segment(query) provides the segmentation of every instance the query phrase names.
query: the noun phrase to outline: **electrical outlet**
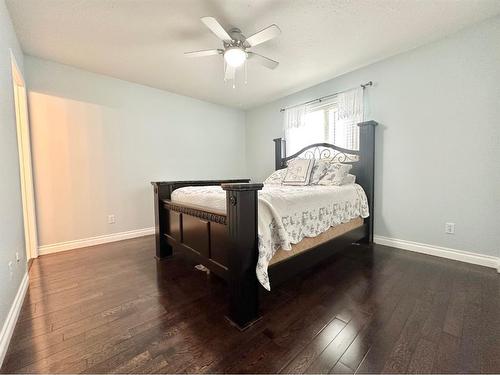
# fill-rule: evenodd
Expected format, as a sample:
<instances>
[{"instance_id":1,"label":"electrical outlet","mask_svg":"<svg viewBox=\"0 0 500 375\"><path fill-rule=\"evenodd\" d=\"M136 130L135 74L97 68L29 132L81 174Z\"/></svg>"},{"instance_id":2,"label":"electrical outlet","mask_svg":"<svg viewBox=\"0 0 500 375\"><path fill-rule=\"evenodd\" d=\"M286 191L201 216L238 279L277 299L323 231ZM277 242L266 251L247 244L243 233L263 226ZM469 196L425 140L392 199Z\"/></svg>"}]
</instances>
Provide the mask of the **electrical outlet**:
<instances>
[{"instance_id":1,"label":"electrical outlet","mask_svg":"<svg viewBox=\"0 0 500 375\"><path fill-rule=\"evenodd\" d=\"M450 234L454 234L455 232L455 223L445 223L445 233Z\"/></svg>"},{"instance_id":2,"label":"electrical outlet","mask_svg":"<svg viewBox=\"0 0 500 375\"><path fill-rule=\"evenodd\" d=\"M115 222L115 215L108 215L108 224L114 224Z\"/></svg>"}]
</instances>

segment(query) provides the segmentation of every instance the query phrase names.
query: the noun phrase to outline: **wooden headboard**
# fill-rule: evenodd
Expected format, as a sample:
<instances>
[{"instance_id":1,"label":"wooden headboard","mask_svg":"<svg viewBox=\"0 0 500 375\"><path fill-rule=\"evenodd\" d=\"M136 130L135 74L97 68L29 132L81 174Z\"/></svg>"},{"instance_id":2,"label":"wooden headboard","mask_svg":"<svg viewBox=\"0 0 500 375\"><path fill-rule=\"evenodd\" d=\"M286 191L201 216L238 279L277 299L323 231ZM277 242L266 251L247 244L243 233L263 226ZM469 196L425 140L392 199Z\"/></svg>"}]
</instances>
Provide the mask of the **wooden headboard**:
<instances>
[{"instance_id":1,"label":"wooden headboard","mask_svg":"<svg viewBox=\"0 0 500 375\"><path fill-rule=\"evenodd\" d=\"M370 225L370 241L372 241L373 233L374 181L375 151L375 129L378 124L376 121L368 121L357 124L360 128L360 145L359 150L348 150L329 143L318 143L307 146L290 156L286 156L286 141L282 138L278 138L274 139L275 145L275 170L286 168L288 161L298 158L319 159L332 158L336 161L342 163L348 163L354 165L350 173L356 175L356 182L362 186L367 196L370 210L370 217L367 219Z\"/></svg>"}]
</instances>

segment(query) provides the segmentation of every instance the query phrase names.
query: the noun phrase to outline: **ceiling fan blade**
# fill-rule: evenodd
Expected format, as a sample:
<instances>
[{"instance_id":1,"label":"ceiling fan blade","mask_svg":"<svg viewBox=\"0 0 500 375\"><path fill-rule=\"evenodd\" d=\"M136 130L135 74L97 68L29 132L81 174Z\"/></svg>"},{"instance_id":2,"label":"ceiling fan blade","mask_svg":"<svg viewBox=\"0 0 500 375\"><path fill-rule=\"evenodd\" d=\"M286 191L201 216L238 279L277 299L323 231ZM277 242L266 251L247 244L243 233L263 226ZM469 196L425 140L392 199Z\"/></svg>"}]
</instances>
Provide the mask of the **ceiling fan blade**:
<instances>
[{"instance_id":1,"label":"ceiling fan blade","mask_svg":"<svg viewBox=\"0 0 500 375\"><path fill-rule=\"evenodd\" d=\"M222 52L224 51L217 49L214 49L210 50L204 50L188 52L185 52L184 55L188 57L200 57L216 55L224 53Z\"/></svg>"},{"instance_id":2,"label":"ceiling fan blade","mask_svg":"<svg viewBox=\"0 0 500 375\"><path fill-rule=\"evenodd\" d=\"M234 80L235 76L236 69L230 65L226 64L225 71L224 80L226 81L230 80Z\"/></svg>"},{"instance_id":3,"label":"ceiling fan blade","mask_svg":"<svg viewBox=\"0 0 500 375\"><path fill-rule=\"evenodd\" d=\"M279 62L273 60L261 55L257 54L253 52L247 52L248 56L249 59L254 60L264 66L270 69L275 69L279 64Z\"/></svg>"},{"instance_id":4,"label":"ceiling fan blade","mask_svg":"<svg viewBox=\"0 0 500 375\"><path fill-rule=\"evenodd\" d=\"M211 17L202 17L201 20L218 38L222 40L227 42L231 42L232 40L231 36L226 31L215 18Z\"/></svg>"},{"instance_id":5,"label":"ceiling fan blade","mask_svg":"<svg viewBox=\"0 0 500 375\"><path fill-rule=\"evenodd\" d=\"M251 47L258 45L274 38L281 34L281 30L280 29L277 25L274 24L254 34L246 39L246 41Z\"/></svg>"}]
</instances>

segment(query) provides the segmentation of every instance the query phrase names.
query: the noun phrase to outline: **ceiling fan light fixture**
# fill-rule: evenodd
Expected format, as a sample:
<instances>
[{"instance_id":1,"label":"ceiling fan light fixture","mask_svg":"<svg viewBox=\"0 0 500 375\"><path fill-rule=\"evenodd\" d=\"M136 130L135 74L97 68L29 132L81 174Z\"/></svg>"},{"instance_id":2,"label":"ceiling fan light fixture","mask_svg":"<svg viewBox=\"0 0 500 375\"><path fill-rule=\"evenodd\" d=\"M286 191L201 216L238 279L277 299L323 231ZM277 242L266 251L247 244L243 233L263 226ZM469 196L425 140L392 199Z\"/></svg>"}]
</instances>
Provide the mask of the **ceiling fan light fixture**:
<instances>
[{"instance_id":1,"label":"ceiling fan light fixture","mask_svg":"<svg viewBox=\"0 0 500 375\"><path fill-rule=\"evenodd\" d=\"M235 47L227 49L224 53L224 59L228 65L229 65L235 68L240 67L244 63L247 58L247 54L243 49L236 47Z\"/></svg>"},{"instance_id":2,"label":"ceiling fan light fixture","mask_svg":"<svg viewBox=\"0 0 500 375\"><path fill-rule=\"evenodd\" d=\"M277 25L271 25L246 38L238 28L232 28L228 33L214 17L202 17L201 20L223 43L222 49L203 50L187 52L184 55L188 57L200 57L218 55L222 55L224 60L224 82L231 81L235 88L237 69L244 65L245 85L247 82L247 59L271 69L275 69L279 64L278 62L248 50L253 47L259 45L276 37L282 32Z\"/></svg>"}]
</instances>

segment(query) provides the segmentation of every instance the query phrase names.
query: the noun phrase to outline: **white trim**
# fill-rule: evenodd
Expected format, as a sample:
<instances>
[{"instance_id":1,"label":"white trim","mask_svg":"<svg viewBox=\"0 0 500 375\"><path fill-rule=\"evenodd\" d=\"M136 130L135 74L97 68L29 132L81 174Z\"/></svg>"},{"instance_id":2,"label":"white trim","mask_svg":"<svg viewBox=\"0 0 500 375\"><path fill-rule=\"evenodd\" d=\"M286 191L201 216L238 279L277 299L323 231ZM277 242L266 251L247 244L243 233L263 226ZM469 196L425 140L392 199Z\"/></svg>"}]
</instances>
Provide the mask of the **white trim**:
<instances>
[{"instance_id":1,"label":"white trim","mask_svg":"<svg viewBox=\"0 0 500 375\"><path fill-rule=\"evenodd\" d=\"M11 48L9 48L10 55L11 59L11 64L13 79L13 83L19 86L21 86L25 87L25 81L18 64L14 54Z\"/></svg>"},{"instance_id":2,"label":"white trim","mask_svg":"<svg viewBox=\"0 0 500 375\"><path fill-rule=\"evenodd\" d=\"M16 130L18 146L19 167L23 214L26 260L38 257L38 243L36 221L35 198L34 190L32 160L30 128L26 89L25 83L22 72L19 68L13 52L10 48L11 65L16 121Z\"/></svg>"},{"instance_id":3,"label":"white trim","mask_svg":"<svg viewBox=\"0 0 500 375\"><path fill-rule=\"evenodd\" d=\"M4 359L17 322L24 300L29 284L29 277L28 272L26 272L18 289L18 291L0 333L0 366L1 368Z\"/></svg>"},{"instance_id":4,"label":"white trim","mask_svg":"<svg viewBox=\"0 0 500 375\"><path fill-rule=\"evenodd\" d=\"M39 255L43 255L53 253L75 249L80 248L102 244L134 238L155 234L155 227L141 229L123 232L81 239L40 246L38 250Z\"/></svg>"},{"instance_id":5,"label":"white trim","mask_svg":"<svg viewBox=\"0 0 500 375\"><path fill-rule=\"evenodd\" d=\"M381 236L374 236L374 242L378 244L389 246L401 249L425 254L459 261L478 265L492 268L496 268L500 274L500 258L449 248L414 242L405 240L397 239Z\"/></svg>"}]
</instances>

